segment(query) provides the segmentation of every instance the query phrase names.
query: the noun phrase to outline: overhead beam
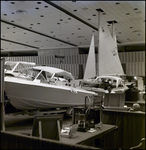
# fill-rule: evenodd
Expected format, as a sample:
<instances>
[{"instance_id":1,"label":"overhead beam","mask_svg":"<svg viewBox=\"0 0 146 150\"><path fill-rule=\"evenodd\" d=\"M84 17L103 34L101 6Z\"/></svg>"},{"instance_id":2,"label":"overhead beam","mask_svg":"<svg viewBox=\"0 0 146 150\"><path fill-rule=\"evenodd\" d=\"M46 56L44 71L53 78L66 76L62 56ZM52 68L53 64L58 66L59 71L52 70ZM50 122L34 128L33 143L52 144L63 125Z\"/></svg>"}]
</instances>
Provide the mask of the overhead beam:
<instances>
[{"instance_id":1,"label":"overhead beam","mask_svg":"<svg viewBox=\"0 0 146 150\"><path fill-rule=\"evenodd\" d=\"M23 43L17 42L14 41L1 38L2 42L3 41L14 43L16 44L25 46L37 49L39 49L39 47L37 47L29 45Z\"/></svg>"},{"instance_id":2,"label":"overhead beam","mask_svg":"<svg viewBox=\"0 0 146 150\"><path fill-rule=\"evenodd\" d=\"M35 51L29 50L31 51L14 51L10 52L12 51L8 52L10 51L1 52L1 57L11 57L24 56L38 56L38 52L36 51Z\"/></svg>"},{"instance_id":3,"label":"overhead beam","mask_svg":"<svg viewBox=\"0 0 146 150\"><path fill-rule=\"evenodd\" d=\"M17 25L10 22L9 22L2 20L1 21L1 22L14 26L15 26L24 30L26 30L39 35L44 36L48 38L55 39L53 40L59 41L66 44L74 46L78 46L77 45L64 41L50 36L36 31L30 29Z\"/></svg>"}]
</instances>

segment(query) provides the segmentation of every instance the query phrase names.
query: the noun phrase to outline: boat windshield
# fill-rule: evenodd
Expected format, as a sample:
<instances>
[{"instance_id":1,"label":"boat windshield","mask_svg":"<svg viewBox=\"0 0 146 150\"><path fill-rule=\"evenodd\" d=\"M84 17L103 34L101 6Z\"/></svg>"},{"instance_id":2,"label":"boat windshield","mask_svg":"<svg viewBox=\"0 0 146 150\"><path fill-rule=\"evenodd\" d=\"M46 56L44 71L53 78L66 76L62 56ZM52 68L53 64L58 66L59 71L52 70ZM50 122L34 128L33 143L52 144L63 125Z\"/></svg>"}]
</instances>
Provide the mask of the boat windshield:
<instances>
[{"instance_id":1,"label":"boat windshield","mask_svg":"<svg viewBox=\"0 0 146 150\"><path fill-rule=\"evenodd\" d=\"M103 78L96 78L92 83L97 85L95 86L101 87L99 88L104 88L106 84L110 84L113 88L116 88L118 83L119 82L115 79L110 78L106 77L101 77Z\"/></svg>"},{"instance_id":2,"label":"boat windshield","mask_svg":"<svg viewBox=\"0 0 146 150\"><path fill-rule=\"evenodd\" d=\"M28 64L23 64L19 63L19 64L14 71L17 72L26 72L27 74L27 70L32 67L34 67L32 65Z\"/></svg>"},{"instance_id":3,"label":"boat windshield","mask_svg":"<svg viewBox=\"0 0 146 150\"><path fill-rule=\"evenodd\" d=\"M52 75L51 73L36 69L32 68L30 69L25 70L27 71L27 76L31 77L33 80L36 79L43 81L46 81L53 76Z\"/></svg>"},{"instance_id":4,"label":"boat windshield","mask_svg":"<svg viewBox=\"0 0 146 150\"><path fill-rule=\"evenodd\" d=\"M70 76L64 75L60 73L55 73L54 77L56 77L60 79L61 81L61 79L64 80L62 79L67 80L72 80L72 78Z\"/></svg>"},{"instance_id":5,"label":"boat windshield","mask_svg":"<svg viewBox=\"0 0 146 150\"><path fill-rule=\"evenodd\" d=\"M16 72L20 72L21 73L27 71L27 69L31 68L31 67L35 65L20 63L22 62L17 63L19 62L6 62L5 66L4 64L5 69L11 71Z\"/></svg>"},{"instance_id":6,"label":"boat windshield","mask_svg":"<svg viewBox=\"0 0 146 150\"><path fill-rule=\"evenodd\" d=\"M33 80L37 77L40 72L40 70L35 70L33 68L29 69L26 69L22 71L27 73L26 74L27 76L32 78Z\"/></svg>"},{"instance_id":7,"label":"boat windshield","mask_svg":"<svg viewBox=\"0 0 146 150\"><path fill-rule=\"evenodd\" d=\"M10 70L14 70L13 69L17 63L15 62L7 62L6 64L5 62L4 69L12 71Z\"/></svg>"}]
</instances>

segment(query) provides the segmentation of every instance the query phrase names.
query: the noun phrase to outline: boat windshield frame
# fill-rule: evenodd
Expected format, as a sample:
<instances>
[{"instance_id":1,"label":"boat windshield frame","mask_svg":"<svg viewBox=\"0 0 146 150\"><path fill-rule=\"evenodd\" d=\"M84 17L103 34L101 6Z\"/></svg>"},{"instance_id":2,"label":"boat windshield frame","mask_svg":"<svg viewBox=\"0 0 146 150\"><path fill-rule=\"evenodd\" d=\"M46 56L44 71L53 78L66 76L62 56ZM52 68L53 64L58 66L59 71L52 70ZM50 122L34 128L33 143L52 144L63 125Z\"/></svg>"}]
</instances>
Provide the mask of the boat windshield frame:
<instances>
[{"instance_id":1,"label":"boat windshield frame","mask_svg":"<svg viewBox=\"0 0 146 150\"><path fill-rule=\"evenodd\" d=\"M18 70L22 70L24 67L24 69L29 68L35 65L35 63L28 63L20 62L16 62L10 61L12 62L9 61L7 62L6 62L4 66L6 68L3 68L9 71L18 72L20 71Z\"/></svg>"}]
</instances>

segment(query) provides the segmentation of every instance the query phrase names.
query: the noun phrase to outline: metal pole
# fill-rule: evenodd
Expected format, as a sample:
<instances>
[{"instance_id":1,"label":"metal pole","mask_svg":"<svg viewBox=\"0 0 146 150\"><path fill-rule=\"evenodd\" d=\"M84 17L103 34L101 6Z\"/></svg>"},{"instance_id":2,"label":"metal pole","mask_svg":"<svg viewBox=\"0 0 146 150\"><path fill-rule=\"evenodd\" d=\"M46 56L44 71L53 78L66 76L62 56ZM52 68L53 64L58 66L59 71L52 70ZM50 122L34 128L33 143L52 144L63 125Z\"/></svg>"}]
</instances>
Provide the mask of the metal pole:
<instances>
[{"instance_id":1,"label":"metal pole","mask_svg":"<svg viewBox=\"0 0 146 150\"><path fill-rule=\"evenodd\" d=\"M97 76L99 76L99 46L100 48L99 42L100 38L99 40L100 34L100 10L98 10L98 67Z\"/></svg>"},{"instance_id":2,"label":"metal pole","mask_svg":"<svg viewBox=\"0 0 146 150\"><path fill-rule=\"evenodd\" d=\"M0 121L1 131L4 131L5 130L4 119L4 65L5 59L3 58L1 58L1 93L0 106L0 111L1 109L0 113L1 111L0 116L1 114Z\"/></svg>"}]
</instances>

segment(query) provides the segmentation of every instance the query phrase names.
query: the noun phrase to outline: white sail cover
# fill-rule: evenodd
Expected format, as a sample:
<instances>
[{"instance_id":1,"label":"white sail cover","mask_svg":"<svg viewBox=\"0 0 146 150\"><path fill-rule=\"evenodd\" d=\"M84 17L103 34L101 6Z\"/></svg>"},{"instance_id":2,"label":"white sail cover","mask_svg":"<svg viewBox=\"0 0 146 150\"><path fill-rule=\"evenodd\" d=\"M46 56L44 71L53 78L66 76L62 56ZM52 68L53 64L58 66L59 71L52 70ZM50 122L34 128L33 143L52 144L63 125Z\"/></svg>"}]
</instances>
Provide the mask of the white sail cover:
<instances>
[{"instance_id":1,"label":"white sail cover","mask_svg":"<svg viewBox=\"0 0 146 150\"><path fill-rule=\"evenodd\" d=\"M95 57L95 50L94 39L94 35L93 33L90 45L90 47L87 60L86 66L84 74L84 79L83 77L84 81L86 79L88 79L96 76L96 64L95 60L96 62Z\"/></svg>"},{"instance_id":2,"label":"white sail cover","mask_svg":"<svg viewBox=\"0 0 146 150\"><path fill-rule=\"evenodd\" d=\"M98 60L99 65L98 72L98 76L101 75L124 75L124 73L119 57L117 47L117 43L115 42L115 38L111 36L111 34L109 30L106 22L102 16L100 18L99 34L99 38L98 55L99 55Z\"/></svg>"}]
</instances>

